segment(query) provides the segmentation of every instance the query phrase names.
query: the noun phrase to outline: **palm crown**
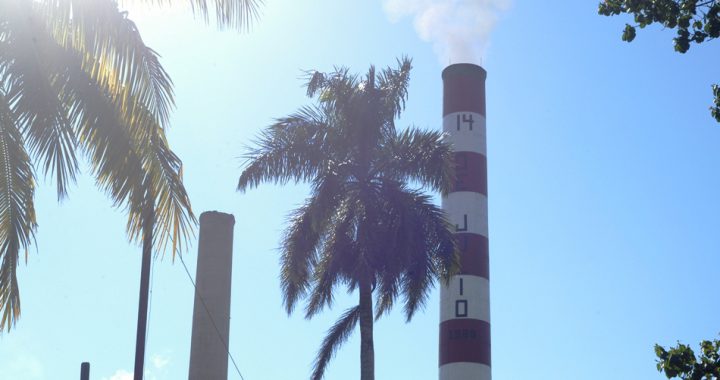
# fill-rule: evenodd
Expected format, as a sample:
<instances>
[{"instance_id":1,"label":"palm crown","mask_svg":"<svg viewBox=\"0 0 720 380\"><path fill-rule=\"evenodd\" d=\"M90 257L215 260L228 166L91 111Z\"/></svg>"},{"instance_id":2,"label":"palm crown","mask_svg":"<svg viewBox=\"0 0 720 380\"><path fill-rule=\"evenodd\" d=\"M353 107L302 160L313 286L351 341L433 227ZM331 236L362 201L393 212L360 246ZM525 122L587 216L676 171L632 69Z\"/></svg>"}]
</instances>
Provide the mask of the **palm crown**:
<instances>
[{"instance_id":1,"label":"palm crown","mask_svg":"<svg viewBox=\"0 0 720 380\"><path fill-rule=\"evenodd\" d=\"M20 297L16 274L20 250L27 250L37 228L33 201L35 185L34 160L43 171L55 178L58 197L63 198L78 173L78 152L87 156L98 185L109 194L116 205L128 209L127 230L132 241L150 237L160 249L172 241L173 253L178 252L191 233L195 220L181 177L181 162L169 147L165 135L173 102L172 82L159 62L158 55L145 45L136 27L114 0L0 0L0 331L14 325L20 314ZM217 0L211 8L206 0L188 0L195 12L207 20L210 13L215 13L218 25L239 28L246 27L257 12L257 0ZM158 3L169 4L178 2L167 0Z\"/></svg>"},{"instance_id":2,"label":"palm crown","mask_svg":"<svg viewBox=\"0 0 720 380\"><path fill-rule=\"evenodd\" d=\"M423 305L436 278L447 278L457 265L456 251L451 231L442 211L432 203L430 197L408 186L409 180L436 191L448 192L454 174L450 146L443 142L441 133L409 129L397 132L394 121L404 108L411 66L410 59L399 60L397 68L388 68L378 73L372 66L363 78L349 74L347 69L340 68L329 74L318 73L308 76L307 95L318 99L318 104L281 119L262 133L239 180L238 189L243 190L267 181L283 184L289 181L306 181L312 183L312 192L305 204L293 213L282 244L281 265L281 282L286 310L290 313L301 298L307 298L305 313L308 319L333 302L333 291L338 284L359 292L359 305L349 309L329 331L318 353L312 379L322 379L327 362L359 321L361 329L361 379L373 379L372 329L373 315L372 293L375 293L375 319L390 310L399 297L403 300L407 320Z\"/></svg>"}]
</instances>

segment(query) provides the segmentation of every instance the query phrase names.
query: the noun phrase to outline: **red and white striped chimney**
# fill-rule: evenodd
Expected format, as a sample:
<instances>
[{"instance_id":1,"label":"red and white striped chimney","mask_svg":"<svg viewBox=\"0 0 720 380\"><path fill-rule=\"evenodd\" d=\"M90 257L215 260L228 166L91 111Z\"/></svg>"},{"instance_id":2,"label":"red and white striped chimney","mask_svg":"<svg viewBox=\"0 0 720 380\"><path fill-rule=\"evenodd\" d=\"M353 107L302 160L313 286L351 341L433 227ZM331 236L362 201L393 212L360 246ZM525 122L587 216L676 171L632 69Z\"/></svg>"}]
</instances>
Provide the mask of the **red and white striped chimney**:
<instances>
[{"instance_id":1,"label":"red and white striped chimney","mask_svg":"<svg viewBox=\"0 0 720 380\"><path fill-rule=\"evenodd\" d=\"M453 147L457 179L452 191L442 199L442 207L455 227L457 240L461 251L460 272L450 280L449 285L441 285L440 297L439 360L439 380L491 380L489 285L488 227L485 88L486 70L473 64L454 64L447 67L442 74L444 91L443 98L443 129Z\"/></svg>"}]
</instances>

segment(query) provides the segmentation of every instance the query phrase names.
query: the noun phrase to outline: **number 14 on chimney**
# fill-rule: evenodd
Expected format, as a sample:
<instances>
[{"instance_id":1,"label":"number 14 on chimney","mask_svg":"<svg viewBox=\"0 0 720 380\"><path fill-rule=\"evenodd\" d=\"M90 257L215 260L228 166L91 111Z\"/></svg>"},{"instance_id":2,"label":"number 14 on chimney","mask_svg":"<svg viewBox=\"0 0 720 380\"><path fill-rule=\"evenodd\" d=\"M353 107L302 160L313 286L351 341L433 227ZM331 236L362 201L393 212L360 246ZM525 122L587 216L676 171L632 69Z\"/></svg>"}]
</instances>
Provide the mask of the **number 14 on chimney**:
<instances>
[{"instance_id":1,"label":"number 14 on chimney","mask_svg":"<svg viewBox=\"0 0 720 380\"><path fill-rule=\"evenodd\" d=\"M456 115L457 125L457 130L459 131L461 130L461 126L463 123L467 123L469 131L473 131L473 125L474 121L473 116L472 114L468 114L462 113L464 114L458 114Z\"/></svg>"}]
</instances>

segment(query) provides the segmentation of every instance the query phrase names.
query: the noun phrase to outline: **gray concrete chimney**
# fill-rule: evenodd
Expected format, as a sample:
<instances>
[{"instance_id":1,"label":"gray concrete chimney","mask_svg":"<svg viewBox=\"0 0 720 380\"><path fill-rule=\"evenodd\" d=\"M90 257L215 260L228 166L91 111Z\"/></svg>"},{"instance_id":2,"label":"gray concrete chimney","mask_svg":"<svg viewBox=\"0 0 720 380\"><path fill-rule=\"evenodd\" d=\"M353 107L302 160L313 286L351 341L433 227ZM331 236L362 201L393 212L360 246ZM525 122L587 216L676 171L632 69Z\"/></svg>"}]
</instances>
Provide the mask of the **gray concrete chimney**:
<instances>
[{"instance_id":1,"label":"gray concrete chimney","mask_svg":"<svg viewBox=\"0 0 720 380\"><path fill-rule=\"evenodd\" d=\"M189 380L228 380L228 359L231 285L234 216L228 214L213 211L201 213L196 280L196 290L194 304L189 372Z\"/></svg>"}]
</instances>

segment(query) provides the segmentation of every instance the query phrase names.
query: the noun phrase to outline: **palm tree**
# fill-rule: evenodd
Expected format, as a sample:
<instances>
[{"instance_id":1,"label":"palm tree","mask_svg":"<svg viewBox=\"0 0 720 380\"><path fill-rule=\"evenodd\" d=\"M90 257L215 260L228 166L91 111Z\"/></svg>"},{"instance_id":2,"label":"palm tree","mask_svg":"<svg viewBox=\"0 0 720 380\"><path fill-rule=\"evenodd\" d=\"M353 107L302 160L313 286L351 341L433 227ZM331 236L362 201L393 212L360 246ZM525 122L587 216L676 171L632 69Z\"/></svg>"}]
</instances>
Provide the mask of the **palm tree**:
<instances>
[{"instance_id":1,"label":"palm tree","mask_svg":"<svg viewBox=\"0 0 720 380\"><path fill-rule=\"evenodd\" d=\"M182 180L181 162L169 147L165 135L173 102L172 82L160 63L158 55L144 43L136 27L114 0L0 0L0 330L10 330L20 316L20 297L16 274L20 250L27 252L37 229L34 209L35 167L41 167L44 174L54 177L59 201L66 196L78 173L78 155L87 157L99 187L109 194L115 205L128 211L127 230L131 241L142 241L144 256L149 257L153 246L162 251L171 241L173 255L181 252L196 222ZM257 0L188 0L196 14L207 20L213 12L219 26L243 29L257 14ZM178 1L145 1L170 6Z\"/></svg>"},{"instance_id":2,"label":"palm tree","mask_svg":"<svg viewBox=\"0 0 720 380\"><path fill-rule=\"evenodd\" d=\"M408 186L408 180L443 194L448 191L454 174L450 147L442 141L442 134L412 128L398 132L393 121L404 109L411 66L410 59L398 60L398 67L385 69L378 73L372 66L364 77L349 74L345 67L326 74L317 72L309 76L306 90L309 97L317 96L318 104L282 118L262 132L254 149L248 155L248 162L239 179L238 189L244 191L265 182L284 184L290 181L311 182L311 195L303 206L294 211L284 237L281 252L281 283L286 311L290 314L300 299L306 298L305 317L310 318L332 304L335 287L343 284L349 292L358 291L358 304L348 309L328 332L314 362L312 380L320 380L330 359L359 323L361 338L361 380L374 380L373 322L390 310L399 297L403 300L405 317L410 321L416 311L424 305L435 279L448 277L457 265L456 250L451 231L443 213L424 193Z\"/></svg>"}]
</instances>

